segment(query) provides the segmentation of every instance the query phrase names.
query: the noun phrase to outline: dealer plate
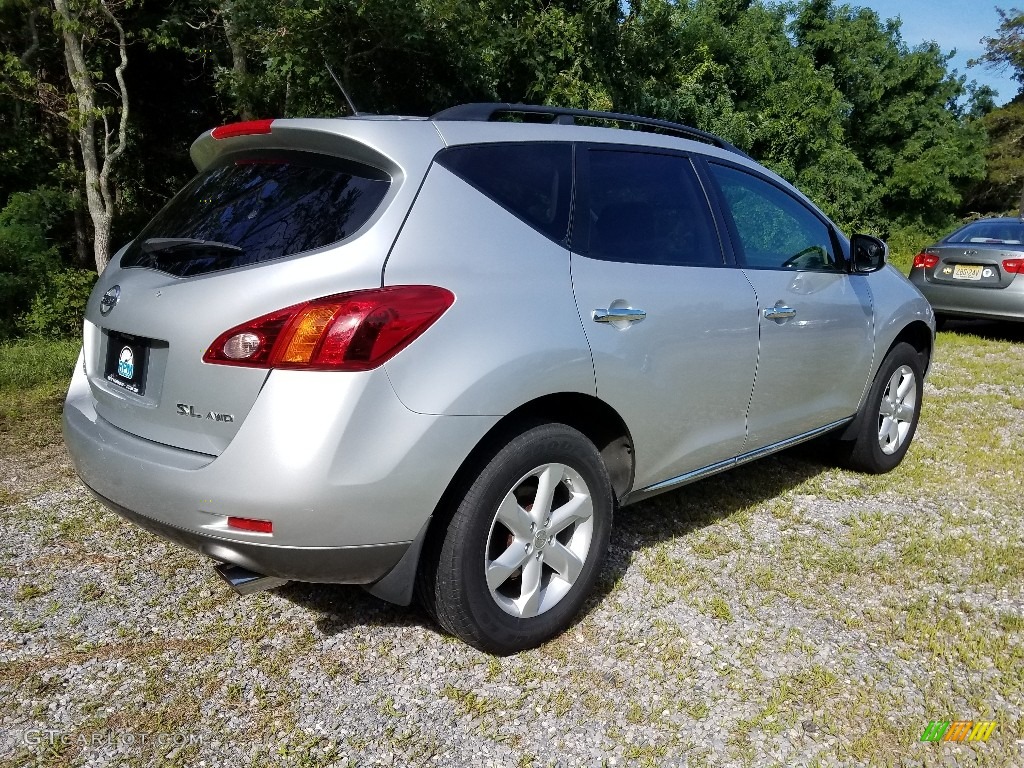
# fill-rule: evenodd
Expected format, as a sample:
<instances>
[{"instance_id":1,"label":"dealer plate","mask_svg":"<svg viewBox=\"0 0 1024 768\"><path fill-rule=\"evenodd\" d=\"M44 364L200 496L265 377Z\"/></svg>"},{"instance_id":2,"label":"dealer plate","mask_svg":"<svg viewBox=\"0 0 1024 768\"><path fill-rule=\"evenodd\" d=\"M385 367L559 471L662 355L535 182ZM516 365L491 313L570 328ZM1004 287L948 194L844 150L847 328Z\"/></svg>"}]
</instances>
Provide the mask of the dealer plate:
<instances>
[{"instance_id":1,"label":"dealer plate","mask_svg":"<svg viewBox=\"0 0 1024 768\"><path fill-rule=\"evenodd\" d=\"M141 396L145 394L147 364L150 345L148 339L119 333L109 333L106 359L104 369L104 378L109 382L129 392Z\"/></svg>"}]
</instances>

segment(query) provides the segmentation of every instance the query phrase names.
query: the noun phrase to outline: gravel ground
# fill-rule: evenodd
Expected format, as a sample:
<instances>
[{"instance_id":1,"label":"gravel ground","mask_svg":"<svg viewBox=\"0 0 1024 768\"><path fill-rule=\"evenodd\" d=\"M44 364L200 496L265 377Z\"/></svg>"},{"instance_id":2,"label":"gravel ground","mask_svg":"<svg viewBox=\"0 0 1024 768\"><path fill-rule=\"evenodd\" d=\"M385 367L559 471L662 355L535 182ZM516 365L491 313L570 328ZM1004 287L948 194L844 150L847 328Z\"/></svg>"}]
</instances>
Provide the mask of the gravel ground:
<instances>
[{"instance_id":1,"label":"gravel ground","mask_svg":"<svg viewBox=\"0 0 1024 768\"><path fill-rule=\"evenodd\" d=\"M419 609L388 606L355 588L295 584L243 599L232 595L202 558L134 528L96 504L78 484L59 442L0 452L0 765L367 766L389 765L942 766L1024 766L1024 520L1017 491L992 495L976 483L964 494L929 479L957 472L941 424L942 392L929 384L930 403L905 477L868 478L820 466L811 449L776 457L621 511L599 588L572 630L537 650L502 659L484 655L442 634ZM924 743L919 737L930 720L997 720L996 731L985 743ZM997 438L1018 468L1024 411L1017 401Z\"/></svg>"}]
</instances>

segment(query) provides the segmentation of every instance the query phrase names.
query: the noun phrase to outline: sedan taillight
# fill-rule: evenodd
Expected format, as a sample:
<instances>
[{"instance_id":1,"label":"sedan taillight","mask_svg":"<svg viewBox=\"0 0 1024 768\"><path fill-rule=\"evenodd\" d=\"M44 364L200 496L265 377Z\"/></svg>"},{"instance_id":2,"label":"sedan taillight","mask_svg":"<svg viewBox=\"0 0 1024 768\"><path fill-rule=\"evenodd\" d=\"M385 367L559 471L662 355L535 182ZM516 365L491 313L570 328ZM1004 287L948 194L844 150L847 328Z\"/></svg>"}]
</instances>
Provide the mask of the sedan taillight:
<instances>
[{"instance_id":1,"label":"sedan taillight","mask_svg":"<svg viewBox=\"0 0 1024 768\"><path fill-rule=\"evenodd\" d=\"M259 317L224 332L211 345L202 358L207 363L253 367L345 371L364 371L378 367L410 344L441 316L453 304L455 297L449 290L433 286L395 286L339 294L310 301Z\"/></svg>"},{"instance_id":2,"label":"sedan taillight","mask_svg":"<svg viewBox=\"0 0 1024 768\"><path fill-rule=\"evenodd\" d=\"M1005 272L1012 273L1024 273L1024 258L1017 258L1013 259L1007 259L1002 261L1002 267Z\"/></svg>"},{"instance_id":3,"label":"sedan taillight","mask_svg":"<svg viewBox=\"0 0 1024 768\"><path fill-rule=\"evenodd\" d=\"M915 256L913 263L913 268L933 268L938 263L939 259L937 255L924 251Z\"/></svg>"}]
</instances>

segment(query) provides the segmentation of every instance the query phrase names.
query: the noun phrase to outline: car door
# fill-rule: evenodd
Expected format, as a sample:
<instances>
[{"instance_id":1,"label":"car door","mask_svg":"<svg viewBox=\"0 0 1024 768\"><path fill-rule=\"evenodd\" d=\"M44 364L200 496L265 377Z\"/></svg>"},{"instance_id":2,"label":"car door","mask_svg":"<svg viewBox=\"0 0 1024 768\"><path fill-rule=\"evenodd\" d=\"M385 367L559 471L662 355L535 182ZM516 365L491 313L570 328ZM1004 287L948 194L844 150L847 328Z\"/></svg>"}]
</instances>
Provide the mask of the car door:
<instances>
[{"instance_id":1,"label":"car door","mask_svg":"<svg viewBox=\"0 0 1024 768\"><path fill-rule=\"evenodd\" d=\"M574 293L593 356L598 396L621 414L632 436L635 454L634 489L639 490L735 456L742 447L757 354L756 295L738 268L727 265L707 196L690 159L685 155L598 145L576 147L577 193L573 228L571 266Z\"/></svg>"},{"instance_id":2,"label":"car door","mask_svg":"<svg viewBox=\"0 0 1024 768\"><path fill-rule=\"evenodd\" d=\"M871 294L864 276L848 274L830 224L805 202L766 177L730 164L711 162L707 165L720 193L737 258L757 297L759 325L759 350L756 375L749 413L747 450L754 450L806 433L854 415L862 396L873 357L874 326Z\"/></svg>"}]
</instances>

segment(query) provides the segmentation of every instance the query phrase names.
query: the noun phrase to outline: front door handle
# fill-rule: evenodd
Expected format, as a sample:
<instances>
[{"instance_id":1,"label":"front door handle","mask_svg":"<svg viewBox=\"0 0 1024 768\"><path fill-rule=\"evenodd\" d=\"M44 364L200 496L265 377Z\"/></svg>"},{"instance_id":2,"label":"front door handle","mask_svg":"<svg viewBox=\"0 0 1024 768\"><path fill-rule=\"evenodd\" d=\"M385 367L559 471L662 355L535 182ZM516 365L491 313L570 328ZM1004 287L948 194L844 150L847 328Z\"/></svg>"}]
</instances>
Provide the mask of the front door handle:
<instances>
[{"instance_id":1,"label":"front door handle","mask_svg":"<svg viewBox=\"0 0 1024 768\"><path fill-rule=\"evenodd\" d=\"M780 321L794 317L796 314L796 310L788 306L783 305L781 302L772 307L763 309L763 316L767 319L776 321Z\"/></svg>"},{"instance_id":2,"label":"front door handle","mask_svg":"<svg viewBox=\"0 0 1024 768\"><path fill-rule=\"evenodd\" d=\"M646 318L646 311L641 309L627 308L615 308L603 309L594 309L592 312L592 318L595 322L602 323L610 323L618 321L634 322L642 320Z\"/></svg>"}]
</instances>

